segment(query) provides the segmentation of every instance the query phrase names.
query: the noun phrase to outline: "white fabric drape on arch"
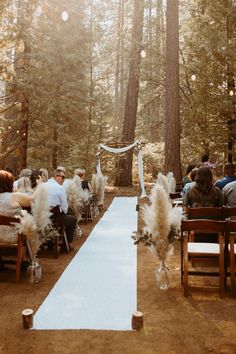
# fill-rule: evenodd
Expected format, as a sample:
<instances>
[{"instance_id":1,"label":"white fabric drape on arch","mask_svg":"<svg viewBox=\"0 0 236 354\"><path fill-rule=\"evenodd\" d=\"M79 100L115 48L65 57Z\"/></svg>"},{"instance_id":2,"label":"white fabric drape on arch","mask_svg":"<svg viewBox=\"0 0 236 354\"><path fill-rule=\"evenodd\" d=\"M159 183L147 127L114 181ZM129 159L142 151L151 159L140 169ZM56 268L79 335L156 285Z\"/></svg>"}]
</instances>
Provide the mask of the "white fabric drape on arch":
<instances>
[{"instance_id":1,"label":"white fabric drape on arch","mask_svg":"<svg viewBox=\"0 0 236 354\"><path fill-rule=\"evenodd\" d=\"M141 145L139 141L137 140L132 144L125 147L119 148L113 148L105 145L101 143L97 146L100 148L101 148L106 151L117 154L117 153L121 153L126 152L136 146L138 146L138 170L139 178L141 189L141 196L139 197L145 197L146 195L145 189L144 186L143 165L142 158ZM96 168L97 169L97 173L101 173L101 169L100 156L98 152L98 160Z\"/></svg>"}]
</instances>

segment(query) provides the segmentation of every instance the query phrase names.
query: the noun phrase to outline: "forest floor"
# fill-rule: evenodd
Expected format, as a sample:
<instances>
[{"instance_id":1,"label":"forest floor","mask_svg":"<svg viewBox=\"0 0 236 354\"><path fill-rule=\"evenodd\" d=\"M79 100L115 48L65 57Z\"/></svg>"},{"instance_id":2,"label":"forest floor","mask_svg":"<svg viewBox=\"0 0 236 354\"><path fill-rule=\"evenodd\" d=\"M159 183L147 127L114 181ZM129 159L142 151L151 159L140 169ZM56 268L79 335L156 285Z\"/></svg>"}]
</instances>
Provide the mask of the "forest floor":
<instances>
[{"instance_id":1,"label":"forest floor","mask_svg":"<svg viewBox=\"0 0 236 354\"><path fill-rule=\"evenodd\" d=\"M14 284L14 274L0 274L0 294L1 298L0 313L0 354L108 354L112 353L123 354L134 354L215 353L236 354L236 299L231 298L229 288L224 299L219 298L218 291L192 290L188 298L184 298L183 291L180 281L180 249L179 241L176 241L174 255L168 260L172 275L171 285L168 290L160 290L157 285L154 270L158 266L158 262L143 245L138 245L138 283L137 287L138 301L138 310L144 314L144 327L138 331L118 331L76 330L34 331L23 329L21 313L24 308L32 308L35 312L43 301L75 254L86 240L95 225L103 215L104 211L94 221L87 224L80 223L84 234L82 238L75 240L75 250L67 254L61 254L57 260L48 254L40 257L40 261L43 271L43 278L39 284L30 284L27 280L26 273L23 273L22 282L18 284ZM105 204L107 208L115 196L128 196L137 195L137 188L109 188L106 193Z\"/></svg>"}]
</instances>

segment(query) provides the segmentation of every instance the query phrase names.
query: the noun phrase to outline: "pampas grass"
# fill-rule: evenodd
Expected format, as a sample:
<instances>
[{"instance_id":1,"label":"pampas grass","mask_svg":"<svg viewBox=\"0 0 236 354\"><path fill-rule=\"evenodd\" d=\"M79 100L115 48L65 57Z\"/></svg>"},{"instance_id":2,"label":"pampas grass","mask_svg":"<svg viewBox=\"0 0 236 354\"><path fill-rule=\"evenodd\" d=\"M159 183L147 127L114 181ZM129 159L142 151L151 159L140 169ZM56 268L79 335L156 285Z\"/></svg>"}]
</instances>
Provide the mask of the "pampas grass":
<instances>
[{"instance_id":1,"label":"pampas grass","mask_svg":"<svg viewBox=\"0 0 236 354\"><path fill-rule=\"evenodd\" d=\"M22 210L20 217L21 222L17 226L18 231L24 235L30 243L32 250L33 254L36 255L38 251L40 246L45 240L49 238L49 233L48 231L52 228L50 216L51 216L50 208L48 200L48 192L46 186L42 183L37 186L35 193L35 197L34 201L31 206L32 215L25 210Z\"/></svg>"},{"instance_id":2,"label":"pampas grass","mask_svg":"<svg viewBox=\"0 0 236 354\"><path fill-rule=\"evenodd\" d=\"M171 209L171 205L167 194L163 186L158 183L156 183L151 192L150 199L151 203L148 207L146 204L143 208L143 218L146 225L144 232L147 232L150 236L151 244L155 247L151 247L155 252L161 260L165 260L167 253L169 250L169 243L168 238L171 227L168 216Z\"/></svg>"},{"instance_id":3,"label":"pampas grass","mask_svg":"<svg viewBox=\"0 0 236 354\"><path fill-rule=\"evenodd\" d=\"M163 185L156 183L151 191L150 198L150 205L144 205L141 210L145 226L142 233L137 232L131 237L135 240L135 244L142 242L144 245L149 246L150 251L160 259L163 264L168 257L173 253L173 243L177 236L179 235L182 216L181 210L177 207L172 208L172 206L169 197Z\"/></svg>"},{"instance_id":4,"label":"pampas grass","mask_svg":"<svg viewBox=\"0 0 236 354\"><path fill-rule=\"evenodd\" d=\"M169 189L169 185L167 176L164 175L160 172L159 171L157 178L157 183L163 186L164 189L168 196L169 196L170 191Z\"/></svg>"},{"instance_id":5,"label":"pampas grass","mask_svg":"<svg viewBox=\"0 0 236 354\"><path fill-rule=\"evenodd\" d=\"M42 232L43 233L46 227L51 223L50 215L51 217L52 213L50 212L49 199L48 192L47 188L44 183L40 183L37 187L35 191L35 198L33 203L32 204L31 209L33 217L34 220L38 231Z\"/></svg>"},{"instance_id":6,"label":"pampas grass","mask_svg":"<svg viewBox=\"0 0 236 354\"><path fill-rule=\"evenodd\" d=\"M97 205L103 205L104 199L105 189L107 182L108 178L107 176L103 176L101 173L97 173L92 175L92 179L91 183L96 201Z\"/></svg>"},{"instance_id":7,"label":"pampas grass","mask_svg":"<svg viewBox=\"0 0 236 354\"><path fill-rule=\"evenodd\" d=\"M167 176L169 191L169 193L175 193L176 189L176 180L175 180L173 172L168 172Z\"/></svg>"},{"instance_id":8,"label":"pampas grass","mask_svg":"<svg viewBox=\"0 0 236 354\"><path fill-rule=\"evenodd\" d=\"M81 219L82 211L85 204L88 203L89 199L89 193L87 190L83 190L81 184L81 180L79 176L75 175L73 179L68 180L66 186L65 185L67 196L68 203L69 209L70 207L77 218L77 222Z\"/></svg>"}]
</instances>

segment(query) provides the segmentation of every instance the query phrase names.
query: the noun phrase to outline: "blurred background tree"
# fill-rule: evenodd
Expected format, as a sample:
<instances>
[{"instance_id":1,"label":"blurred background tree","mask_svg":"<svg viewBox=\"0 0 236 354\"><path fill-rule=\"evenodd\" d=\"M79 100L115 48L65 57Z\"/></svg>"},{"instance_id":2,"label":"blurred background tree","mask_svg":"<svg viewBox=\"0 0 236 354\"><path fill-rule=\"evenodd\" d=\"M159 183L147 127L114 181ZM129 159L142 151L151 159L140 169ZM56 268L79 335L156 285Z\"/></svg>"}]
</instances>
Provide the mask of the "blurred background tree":
<instances>
[{"instance_id":1,"label":"blurred background tree","mask_svg":"<svg viewBox=\"0 0 236 354\"><path fill-rule=\"evenodd\" d=\"M65 165L71 175L75 167L85 167L90 175L95 171L97 145L101 142L107 144L121 141L124 122L131 48L134 44L132 38L134 0L69 0L65 3L60 0L2 0L0 6L0 160L1 168L11 167L16 175L22 167L44 167L50 170L60 164ZM234 0L179 0L179 65L179 86L181 135L180 146L180 159L177 168L180 172L185 170L187 164L198 161L202 153L216 154L222 163L230 159L235 163L236 122L235 118L236 16L236 6ZM166 2L162 0L146 0L144 4L143 29L139 42L140 64L139 90L133 139L139 139L147 143L143 149L145 179L152 180L161 171L171 168L164 159L165 143L174 146L178 139L166 124L166 108L172 96L166 96ZM110 184L116 180L119 167L118 157L104 153L102 157L102 171L109 175ZM134 157L133 176L137 180L136 161ZM130 175L126 179L131 182Z\"/></svg>"}]
</instances>

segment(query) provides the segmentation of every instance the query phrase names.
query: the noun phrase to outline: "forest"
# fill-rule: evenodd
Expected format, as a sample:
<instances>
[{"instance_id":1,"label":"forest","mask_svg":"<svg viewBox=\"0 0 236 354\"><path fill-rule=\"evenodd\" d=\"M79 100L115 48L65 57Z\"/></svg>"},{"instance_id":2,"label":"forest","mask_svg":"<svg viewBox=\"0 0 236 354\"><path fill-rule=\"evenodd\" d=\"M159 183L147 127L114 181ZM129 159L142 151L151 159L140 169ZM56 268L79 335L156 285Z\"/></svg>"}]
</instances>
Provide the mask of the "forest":
<instances>
[{"instance_id":1,"label":"forest","mask_svg":"<svg viewBox=\"0 0 236 354\"><path fill-rule=\"evenodd\" d=\"M27 0L0 0L0 165L2 169L10 167L16 176L23 167L46 168L50 171L58 165L66 166L70 174L78 167L86 168L89 175L95 171L97 150L99 142L111 146L126 146L138 139L142 145L145 181L152 181L159 171L172 171L179 182L187 165L197 161L204 152L222 162L235 162L236 117L235 110L236 38L236 0ZM109 176L109 183L120 185L129 185L137 179L137 160L135 150L127 154L113 155L106 153L102 155L102 171Z\"/></svg>"}]
</instances>

